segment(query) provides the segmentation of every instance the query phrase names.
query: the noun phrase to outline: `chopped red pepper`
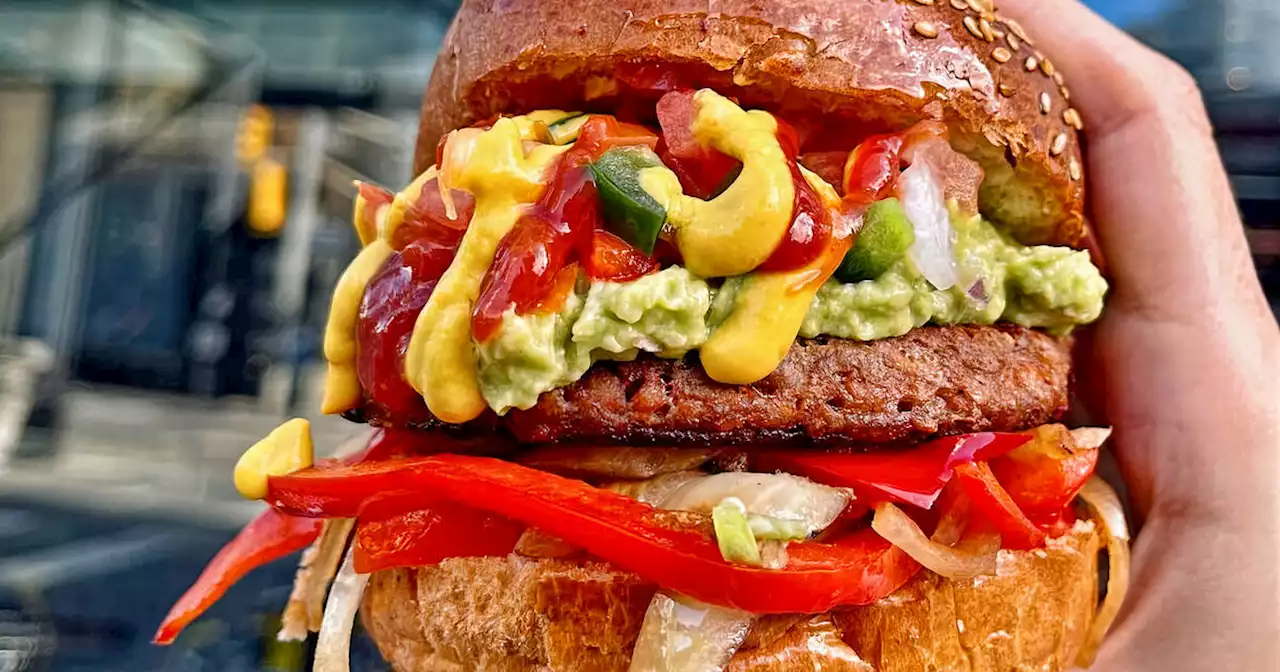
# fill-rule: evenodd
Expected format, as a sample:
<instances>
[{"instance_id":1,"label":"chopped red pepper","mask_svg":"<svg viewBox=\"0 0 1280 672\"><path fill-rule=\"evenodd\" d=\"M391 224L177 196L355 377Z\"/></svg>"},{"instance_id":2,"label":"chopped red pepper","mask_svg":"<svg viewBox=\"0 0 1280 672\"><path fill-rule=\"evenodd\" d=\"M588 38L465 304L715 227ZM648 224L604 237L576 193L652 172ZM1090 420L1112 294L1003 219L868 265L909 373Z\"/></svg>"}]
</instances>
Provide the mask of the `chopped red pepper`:
<instances>
[{"instance_id":1,"label":"chopped red pepper","mask_svg":"<svg viewBox=\"0 0 1280 672\"><path fill-rule=\"evenodd\" d=\"M171 643L184 628L207 610L237 581L255 568L299 551L315 541L321 530L322 520L289 515L276 509L267 509L251 522L211 560L194 584L178 599L154 635L153 643L164 645Z\"/></svg>"},{"instance_id":2,"label":"chopped red pepper","mask_svg":"<svg viewBox=\"0 0 1280 672\"><path fill-rule=\"evenodd\" d=\"M996 479L987 465L983 463L971 462L957 465L954 469L957 482L971 501L974 511L994 525L1001 535L1002 547L1017 550L1043 547L1046 536L1019 508Z\"/></svg>"},{"instance_id":3,"label":"chopped red pepper","mask_svg":"<svg viewBox=\"0 0 1280 672\"><path fill-rule=\"evenodd\" d=\"M809 478L824 484L853 488L859 498L874 501L884 500L911 504L926 509L931 508L951 476L956 465L977 460L988 460L1008 452L1030 441L1029 435L984 432L939 438L917 447L903 451L858 453L836 453L808 450L771 450L752 453L752 468L758 470L779 470Z\"/></svg>"},{"instance_id":4,"label":"chopped red pepper","mask_svg":"<svg viewBox=\"0 0 1280 672\"><path fill-rule=\"evenodd\" d=\"M1024 445L1002 457L991 461L990 468L996 478L1019 508L1033 519L1057 515L1073 500L1094 472L1099 454L1098 449L1077 447L1068 429L1060 425L1046 425L1028 433L1034 438Z\"/></svg>"},{"instance_id":5,"label":"chopped red pepper","mask_svg":"<svg viewBox=\"0 0 1280 672\"><path fill-rule=\"evenodd\" d=\"M806 542L789 545L787 567L775 570L726 563L710 530L684 514L660 510L632 499L573 480L495 459L456 455L440 455L340 468L313 468L270 479L268 501L283 511L345 518L356 514L365 501L394 492L405 511L442 499L505 516L537 528L657 584L697 599L758 613L819 613L837 606L871 603L893 592L918 571L919 565L868 528L829 543Z\"/></svg>"},{"instance_id":6,"label":"chopped red pepper","mask_svg":"<svg viewBox=\"0 0 1280 672\"><path fill-rule=\"evenodd\" d=\"M355 570L362 574L396 567L433 565L451 557L504 556L512 552L525 527L509 519L453 503L437 502L424 509L409 511L381 511L377 499L361 510L355 532L353 558Z\"/></svg>"},{"instance_id":7,"label":"chopped red pepper","mask_svg":"<svg viewBox=\"0 0 1280 672\"><path fill-rule=\"evenodd\" d=\"M692 128L695 113L694 104L694 92L689 89L669 92L658 101L656 111L663 133L663 142L658 148L658 153L664 164L676 174L687 193L698 198L709 199L716 195L726 187L741 165L738 160L713 148L703 146L693 137Z\"/></svg>"},{"instance_id":8,"label":"chopped red pepper","mask_svg":"<svg viewBox=\"0 0 1280 672\"><path fill-rule=\"evenodd\" d=\"M607 231L600 229L593 232L591 254L585 261L584 268L589 278L621 282L632 280L658 270L658 262L619 237Z\"/></svg>"}]
</instances>

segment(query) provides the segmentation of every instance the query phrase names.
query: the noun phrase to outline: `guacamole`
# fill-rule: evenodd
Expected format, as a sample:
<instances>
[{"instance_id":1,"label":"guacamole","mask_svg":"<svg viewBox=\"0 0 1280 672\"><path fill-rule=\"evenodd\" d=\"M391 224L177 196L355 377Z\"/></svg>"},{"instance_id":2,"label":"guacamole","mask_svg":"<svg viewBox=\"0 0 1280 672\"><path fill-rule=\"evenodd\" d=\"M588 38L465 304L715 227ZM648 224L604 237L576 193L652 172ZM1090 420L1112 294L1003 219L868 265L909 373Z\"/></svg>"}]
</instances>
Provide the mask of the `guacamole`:
<instances>
[{"instance_id":1,"label":"guacamole","mask_svg":"<svg viewBox=\"0 0 1280 672\"><path fill-rule=\"evenodd\" d=\"M878 278L854 283L826 282L811 303L799 333L804 338L826 335L864 341L901 335L926 324L989 324L1005 322L1062 332L1098 318L1108 286L1085 252L1062 247L1019 245L980 217L953 217L959 283L949 290L937 290L926 281L908 257L900 259ZM718 289L678 265L630 282L583 282L556 313L520 316L509 310L494 337L477 346L481 391L488 404L499 413L532 407L541 393L573 382L585 374L592 362L604 359L630 360L642 351L674 359L700 347L733 309L736 292L750 276L725 279Z\"/></svg>"}]
</instances>

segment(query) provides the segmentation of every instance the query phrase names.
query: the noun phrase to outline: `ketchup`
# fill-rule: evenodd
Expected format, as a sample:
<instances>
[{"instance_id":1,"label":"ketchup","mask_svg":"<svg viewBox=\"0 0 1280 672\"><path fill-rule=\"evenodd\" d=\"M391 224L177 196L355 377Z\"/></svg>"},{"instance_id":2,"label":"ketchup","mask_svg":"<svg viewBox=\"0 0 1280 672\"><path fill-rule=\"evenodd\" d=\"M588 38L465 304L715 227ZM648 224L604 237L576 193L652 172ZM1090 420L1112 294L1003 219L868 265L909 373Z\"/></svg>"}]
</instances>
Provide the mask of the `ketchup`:
<instances>
[{"instance_id":1,"label":"ketchup","mask_svg":"<svg viewBox=\"0 0 1280 672\"><path fill-rule=\"evenodd\" d=\"M474 210L474 198L464 192L453 192L458 218L447 218L435 179L425 183L418 199L410 208L392 236L391 245L396 250L369 283L362 299L357 321L357 374L368 403L381 407L372 415L394 419L395 424L428 420L430 416L420 396L404 378L403 362L416 319L440 279L451 263Z\"/></svg>"},{"instance_id":2,"label":"ketchup","mask_svg":"<svg viewBox=\"0 0 1280 672\"><path fill-rule=\"evenodd\" d=\"M516 223L499 244L493 262L484 279L472 316L472 333L477 341L484 342L494 334L507 310L513 308L519 314L557 311L567 295L564 268L581 259L592 277L603 277L590 272L605 265L592 263L596 232L602 225L598 194L587 165L609 149L621 146L646 145L652 149L657 143L657 136L642 126L622 123L611 117L594 115L584 124L573 147L560 156L552 166L550 181L540 198ZM656 269L656 264L633 247L622 243L628 248L616 253L628 256L628 262L609 264L607 268L619 268L633 278L638 263L647 271ZM636 255L650 263L637 262ZM550 295L560 300L547 300Z\"/></svg>"},{"instance_id":3,"label":"ketchup","mask_svg":"<svg viewBox=\"0 0 1280 672\"><path fill-rule=\"evenodd\" d=\"M764 271L788 271L807 266L821 255L827 248L832 232L831 214L821 201L817 193L800 172L798 161L799 144L795 130L788 124L778 119L777 138L785 156L793 179L795 196L791 224L777 247L759 268Z\"/></svg>"}]
</instances>

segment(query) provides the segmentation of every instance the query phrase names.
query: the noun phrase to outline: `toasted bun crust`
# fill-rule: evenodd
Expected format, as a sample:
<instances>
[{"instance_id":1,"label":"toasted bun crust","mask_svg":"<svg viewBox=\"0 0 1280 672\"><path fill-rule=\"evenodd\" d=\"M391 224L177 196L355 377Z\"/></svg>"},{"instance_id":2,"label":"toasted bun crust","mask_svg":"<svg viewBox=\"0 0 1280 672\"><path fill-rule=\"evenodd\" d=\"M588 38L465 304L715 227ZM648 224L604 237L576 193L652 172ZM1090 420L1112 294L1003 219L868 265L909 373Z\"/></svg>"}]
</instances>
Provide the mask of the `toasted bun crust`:
<instances>
[{"instance_id":1,"label":"toasted bun crust","mask_svg":"<svg viewBox=\"0 0 1280 672\"><path fill-rule=\"evenodd\" d=\"M952 128L952 144L979 162L987 175L982 191L982 210L1025 243L1076 244L1082 236L1084 187L1076 131L1081 125L1057 70L1025 37L1021 27L986 10L994 0L933 0L768 0L465 0L444 42L424 100L415 164L419 172L432 163L437 140L446 132L498 114L549 108L612 111L622 103L619 75L640 66L679 72L679 86L708 86L740 99L744 105L771 110L790 120L818 120L826 130L856 127L895 131L923 118L941 118Z\"/></svg>"},{"instance_id":2,"label":"toasted bun crust","mask_svg":"<svg viewBox=\"0 0 1280 672\"><path fill-rule=\"evenodd\" d=\"M631 362L598 363L578 382L543 394L534 408L512 411L500 418L490 413L455 430L465 435L491 436L495 429L507 432L519 443L570 441L593 443L661 444L712 443L842 445L898 444L971 431L1015 431L1057 420L1069 405L1070 343L1030 329L1002 324L996 327L976 326L921 327L902 336L866 342L832 339L798 340L779 367L763 380L748 386L729 386L711 381L693 356L674 361L645 356ZM400 425L371 404L349 418L381 425ZM439 421L418 419L417 427L440 429Z\"/></svg>"},{"instance_id":3,"label":"toasted bun crust","mask_svg":"<svg viewBox=\"0 0 1280 672\"><path fill-rule=\"evenodd\" d=\"M730 671L843 670L916 671L925 669L987 671L1069 669L1096 610L1098 537L1092 523L1080 522L1070 534L1050 542L1046 549L1027 552L1001 551L997 575L964 582L948 581L926 570L893 595L873 605L837 611L822 617L774 616L762 618L730 664ZM378 572L371 577L362 611L365 626L389 662L400 672L472 670L583 672L625 671L654 586L604 563L512 557L451 559L438 566Z\"/></svg>"}]
</instances>

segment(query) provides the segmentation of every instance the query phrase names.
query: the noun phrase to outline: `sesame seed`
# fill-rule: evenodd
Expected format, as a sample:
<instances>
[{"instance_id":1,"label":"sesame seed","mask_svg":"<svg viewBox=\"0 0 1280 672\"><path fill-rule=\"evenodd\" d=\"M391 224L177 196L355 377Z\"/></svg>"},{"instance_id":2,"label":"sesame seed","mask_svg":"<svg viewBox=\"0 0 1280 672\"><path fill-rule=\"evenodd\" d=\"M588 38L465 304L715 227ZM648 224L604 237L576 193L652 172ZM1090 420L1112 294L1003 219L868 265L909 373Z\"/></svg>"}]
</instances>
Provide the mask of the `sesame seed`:
<instances>
[{"instance_id":1,"label":"sesame seed","mask_svg":"<svg viewBox=\"0 0 1280 672\"><path fill-rule=\"evenodd\" d=\"M993 35L998 39L1002 39L1006 38L1007 34L1005 31L1000 29L993 26L992 31Z\"/></svg>"},{"instance_id":2,"label":"sesame seed","mask_svg":"<svg viewBox=\"0 0 1280 672\"><path fill-rule=\"evenodd\" d=\"M1012 57L1012 53L1007 49L1003 47L996 47L992 52L992 58L1000 63L1007 63Z\"/></svg>"},{"instance_id":3,"label":"sesame seed","mask_svg":"<svg viewBox=\"0 0 1280 672\"><path fill-rule=\"evenodd\" d=\"M1066 132L1060 132L1053 140L1050 149L1051 156L1059 156L1065 149L1068 138Z\"/></svg>"},{"instance_id":4,"label":"sesame seed","mask_svg":"<svg viewBox=\"0 0 1280 672\"><path fill-rule=\"evenodd\" d=\"M1034 43L1027 35L1019 23L1013 19L1003 18L1002 20L1015 35L1022 41L1030 45L1034 45Z\"/></svg>"},{"instance_id":5,"label":"sesame seed","mask_svg":"<svg viewBox=\"0 0 1280 672\"><path fill-rule=\"evenodd\" d=\"M926 38L936 38L939 32L933 23L924 21L914 23L913 28L916 33Z\"/></svg>"},{"instance_id":6,"label":"sesame seed","mask_svg":"<svg viewBox=\"0 0 1280 672\"><path fill-rule=\"evenodd\" d=\"M1074 108L1068 108L1063 114L1063 121L1078 131L1083 129L1083 123L1078 111Z\"/></svg>"},{"instance_id":7,"label":"sesame seed","mask_svg":"<svg viewBox=\"0 0 1280 672\"><path fill-rule=\"evenodd\" d=\"M1040 62L1040 70L1047 76L1051 77L1057 72L1051 61L1044 57Z\"/></svg>"},{"instance_id":8,"label":"sesame seed","mask_svg":"<svg viewBox=\"0 0 1280 672\"><path fill-rule=\"evenodd\" d=\"M1060 89L1060 93L1065 100L1069 101L1071 97L1069 88L1064 85Z\"/></svg>"},{"instance_id":9,"label":"sesame seed","mask_svg":"<svg viewBox=\"0 0 1280 672\"><path fill-rule=\"evenodd\" d=\"M964 11L967 7L965 0L950 0L950 5L955 9Z\"/></svg>"},{"instance_id":10,"label":"sesame seed","mask_svg":"<svg viewBox=\"0 0 1280 672\"><path fill-rule=\"evenodd\" d=\"M917 4L924 5L932 5L934 4L934 0L914 0Z\"/></svg>"},{"instance_id":11,"label":"sesame seed","mask_svg":"<svg viewBox=\"0 0 1280 672\"><path fill-rule=\"evenodd\" d=\"M1015 94L1016 90L1012 85L1001 83L998 88L1000 94L1006 97L1011 97Z\"/></svg>"},{"instance_id":12,"label":"sesame seed","mask_svg":"<svg viewBox=\"0 0 1280 672\"><path fill-rule=\"evenodd\" d=\"M1019 39L1011 32L1007 35L1006 39L1009 46L1012 50L1016 51L1020 49L1021 43Z\"/></svg>"},{"instance_id":13,"label":"sesame seed","mask_svg":"<svg viewBox=\"0 0 1280 672\"><path fill-rule=\"evenodd\" d=\"M985 39L980 29L976 20L971 16L966 16L963 20L963 24L968 31L976 38L981 39Z\"/></svg>"},{"instance_id":14,"label":"sesame seed","mask_svg":"<svg viewBox=\"0 0 1280 672\"><path fill-rule=\"evenodd\" d=\"M987 3L983 2L980 0L967 0L967 6L974 11L980 13L988 10Z\"/></svg>"},{"instance_id":15,"label":"sesame seed","mask_svg":"<svg viewBox=\"0 0 1280 672\"><path fill-rule=\"evenodd\" d=\"M1061 71L1056 71L1052 76L1053 80L1057 86L1062 87L1064 84L1064 78Z\"/></svg>"},{"instance_id":16,"label":"sesame seed","mask_svg":"<svg viewBox=\"0 0 1280 672\"><path fill-rule=\"evenodd\" d=\"M1024 68L1029 72L1033 71L1037 68L1038 64L1037 59L1033 56L1029 56L1024 63Z\"/></svg>"},{"instance_id":17,"label":"sesame seed","mask_svg":"<svg viewBox=\"0 0 1280 672\"><path fill-rule=\"evenodd\" d=\"M982 33L983 38L988 42L993 42L996 40L991 24L987 19L984 18L979 20L979 27Z\"/></svg>"},{"instance_id":18,"label":"sesame seed","mask_svg":"<svg viewBox=\"0 0 1280 672\"><path fill-rule=\"evenodd\" d=\"M1048 114L1052 108L1050 95L1046 92L1041 92L1039 98L1039 103L1042 114Z\"/></svg>"},{"instance_id":19,"label":"sesame seed","mask_svg":"<svg viewBox=\"0 0 1280 672\"><path fill-rule=\"evenodd\" d=\"M1079 181L1082 176L1082 170L1080 164L1076 159L1072 158L1068 166L1070 178L1074 181Z\"/></svg>"}]
</instances>

